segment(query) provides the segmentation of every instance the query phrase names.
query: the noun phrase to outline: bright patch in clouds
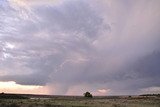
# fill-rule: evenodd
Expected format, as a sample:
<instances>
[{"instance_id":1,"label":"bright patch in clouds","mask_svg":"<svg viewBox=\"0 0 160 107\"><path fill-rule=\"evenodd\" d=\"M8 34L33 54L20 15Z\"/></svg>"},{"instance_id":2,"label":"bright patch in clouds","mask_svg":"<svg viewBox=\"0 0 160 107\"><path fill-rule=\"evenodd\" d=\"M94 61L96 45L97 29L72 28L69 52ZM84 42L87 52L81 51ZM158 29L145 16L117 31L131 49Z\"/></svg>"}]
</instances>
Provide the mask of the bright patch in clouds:
<instances>
[{"instance_id":1,"label":"bright patch in clouds","mask_svg":"<svg viewBox=\"0 0 160 107\"><path fill-rule=\"evenodd\" d=\"M6 48L13 49L15 46L13 44L7 43L6 44Z\"/></svg>"},{"instance_id":2,"label":"bright patch in clouds","mask_svg":"<svg viewBox=\"0 0 160 107\"><path fill-rule=\"evenodd\" d=\"M109 89L105 90L107 89L99 89L98 92L105 94L111 90Z\"/></svg>"},{"instance_id":3,"label":"bright patch in clouds","mask_svg":"<svg viewBox=\"0 0 160 107\"><path fill-rule=\"evenodd\" d=\"M13 81L8 81L10 82L0 82L0 92L11 93L20 93L29 94L27 93L34 94L48 94L48 91L45 87L41 86L27 85L23 85L17 84Z\"/></svg>"},{"instance_id":4,"label":"bright patch in clouds","mask_svg":"<svg viewBox=\"0 0 160 107\"><path fill-rule=\"evenodd\" d=\"M48 4L46 5L53 4L57 3L63 0L9 0L12 5L16 5L15 4L19 6L27 7L31 5L35 5L40 4L38 5L43 5Z\"/></svg>"}]
</instances>

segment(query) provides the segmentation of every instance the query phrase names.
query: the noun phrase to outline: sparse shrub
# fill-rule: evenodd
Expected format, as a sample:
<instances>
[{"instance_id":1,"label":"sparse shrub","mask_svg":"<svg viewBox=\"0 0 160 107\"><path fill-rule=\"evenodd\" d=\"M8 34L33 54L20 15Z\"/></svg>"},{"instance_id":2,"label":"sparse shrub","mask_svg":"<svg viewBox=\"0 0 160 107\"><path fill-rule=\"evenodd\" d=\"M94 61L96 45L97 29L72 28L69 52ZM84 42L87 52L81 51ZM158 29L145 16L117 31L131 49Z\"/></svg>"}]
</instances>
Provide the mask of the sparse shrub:
<instances>
[{"instance_id":1,"label":"sparse shrub","mask_svg":"<svg viewBox=\"0 0 160 107\"><path fill-rule=\"evenodd\" d=\"M46 106L44 107L52 107L52 105L48 103L44 105Z\"/></svg>"},{"instance_id":2,"label":"sparse shrub","mask_svg":"<svg viewBox=\"0 0 160 107\"><path fill-rule=\"evenodd\" d=\"M7 107L7 104L6 103L2 103L1 102L0 107Z\"/></svg>"},{"instance_id":3,"label":"sparse shrub","mask_svg":"<svg viewBox=\"0 0 160 107\"><path fill-rule=\"evenodd\" d=\"M131 98L131 96L127 96L130 98Z\"/></svg>"},{"instance_id":4,"label":"sparse shrub","mask_svg":"<svg viewBox=\"0 0 160 107\"><path fill-rule=\"evenodd\" d=\"M121 104L112 104L112 107L127 107L125 105Z\"/></svg>"},{"instance_id":5,"label":"sparse shrub","mask_svg":"<svg viewBox=\"0 0 160 107\"><path fill-rule=\"evenodd\" d=\"M36 102L33 104L36 106L38 106L38 103Z\"/></svg>"},{"instance_id":6,"label":"sparse shrub","mask_svg":"<svg viewBox=\"0 0 160 107\"><path fill-rule=\"evenodd\" d=\"M121 107L120 104L113 104L112 107Z\"/></svg>"},{"instance_id":7,"label":"sparse shrub","mask_svg":"<svg viewBox=\"0 0 160 107\"><path fill-rule=\"evenodd\" d=\"M20 107L18 104L14 103L13 103L8 106L9 107Z\"/></svg>"},{"instance_id":8,"label":"sparse shrub","mask_svg":"<svg viewBox=\"0 0 160 107\"><path fill-rule=\"evenodd\" d=\"M34 107L31 103L28 107Z\"/></svg>"}]
</instances>

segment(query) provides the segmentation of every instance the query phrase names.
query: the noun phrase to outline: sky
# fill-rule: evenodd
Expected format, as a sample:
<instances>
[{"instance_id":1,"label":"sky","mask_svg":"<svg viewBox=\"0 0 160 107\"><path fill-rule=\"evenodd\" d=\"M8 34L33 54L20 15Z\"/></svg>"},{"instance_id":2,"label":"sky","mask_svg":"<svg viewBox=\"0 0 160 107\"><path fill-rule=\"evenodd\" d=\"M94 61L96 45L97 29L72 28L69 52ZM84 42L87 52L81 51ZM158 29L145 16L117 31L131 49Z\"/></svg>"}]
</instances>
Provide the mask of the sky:
<instances>
[{"instance_id":1,"label":"sky","mask_svg":"<svg viewBox=\"0 0 160 107\"><path fill-rule=\"evenodd\" d=\"M160 0L0 0L0 92L13 93L43 94L60 95L83 95L84 92L88 91L95 95L133 95L149 93L160 93L160 14Z\"/></svg>"}]
</instances>

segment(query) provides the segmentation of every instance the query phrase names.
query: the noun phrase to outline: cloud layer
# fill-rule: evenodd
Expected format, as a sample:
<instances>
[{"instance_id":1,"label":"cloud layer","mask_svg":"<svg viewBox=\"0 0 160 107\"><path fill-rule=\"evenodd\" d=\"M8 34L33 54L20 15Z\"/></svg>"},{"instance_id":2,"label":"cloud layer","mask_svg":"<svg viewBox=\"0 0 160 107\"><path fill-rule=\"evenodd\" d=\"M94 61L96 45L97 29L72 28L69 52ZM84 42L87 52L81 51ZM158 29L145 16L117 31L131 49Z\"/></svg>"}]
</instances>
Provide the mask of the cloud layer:
<instances>
[{"instance_id":1,"label":"cloud layer","mask_svg":"<svg viewBox=\"0 0 160 107\"><path fill-rule=\"evenodd\" d=\"M64 0L60 1L56 0L51 2L50 0L46 1L35 1L33 2L24 0L24 1L17 0L11 1L2 0L0 3L0 56L0 81L14 81L18 84L25 85L35 85L48 86L50 89L52 94L81 94L85 91L89 90L96 94L99 92L106 92L103 94L136 94L147 88L154 89L149 87L160 87L160 69L159 65L160 57L160 18L159 7L160 1L158 0L151 1L141 0L129 1L124 0L120 1L110 0L104 0L100 1L96 0Z\"/></svg>"}]
</instances>

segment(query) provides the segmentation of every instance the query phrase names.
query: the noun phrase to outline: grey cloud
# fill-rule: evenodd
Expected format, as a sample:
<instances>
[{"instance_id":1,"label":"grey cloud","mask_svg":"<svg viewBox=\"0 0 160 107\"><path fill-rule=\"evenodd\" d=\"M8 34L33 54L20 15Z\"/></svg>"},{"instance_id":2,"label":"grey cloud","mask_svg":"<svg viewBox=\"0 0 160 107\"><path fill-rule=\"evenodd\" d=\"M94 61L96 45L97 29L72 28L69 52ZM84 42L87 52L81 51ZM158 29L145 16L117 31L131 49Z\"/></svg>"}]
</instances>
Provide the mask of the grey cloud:
<instances>
[{"instance_id":1,"label":"grey cloud","mask_svg":"<svg viewBox=\"0 0 160 107\"><path fill-rule=\"evenodd\" d=\"M80 53L84 54L88 53L87 50L91 50L92 46L90 41L84 39L93 39L89 36L97 36L98 31L103 29L104 24L102 22L102 18L97 16L95 12L89 7L88 8L88 3L80 1L82 2L67 3L62 5L62 10L57 7L35 7L35 16L42 18L41 20L37 21L37 23L32 22L30 19L26 20L19 20L23 23L9 22L5 24L10 27L10 23L14 23L15 25L16 32L12 35L14 31L10 32L7 36L1 36L1 40L5 45L5 41L18 46L14 49L5 49L4 54L8 53L12 55L12 57L5 60L3 65L8 66L7 62L14 65L14 72L16 72L16 68L19 63L22 65L19 67L27 67L37 74L44 74L43 78L48 78L51 72L55 72L58 66L62 63L68 58L70 58L71 54L75 51L75 53ZM20 75L13 78L16 82L16 77L20 81ZM37 81L35 77L35 81L40 82L40 77ZM47 35L47 37L43 39L43 35ZM81 36L85 36L85 38L82 37L76 37L80 35ZM30 76L32 79L32 74L26 77L24 79ZM57 32L57 28L61 28ZM42 35L38 34L42 31ZM13 70L9 70L10 73ZM33 78L35 76L33 72ZM17 82L19 83L23 83L25 82ZM9 15L5 17L10 17ZM97 28L101 26L102 28ZM22 77L26 75L23 75L22 75ZM10 76L10 80L12 80ZM27 79L26 83L27 85ZM43 80L42 83L43 85Z\"/></svg>"},{"instance_id":2,"label":"grey cloud","mask_svg":"<svg viewBox=\"0 0 160 107\"><path fill-rule=\"evenodd\" d=\"M35 73L35 74L28 75L30 74L26 75L10 75L1 77L0 81L1 80L2 81L14 81L18 84L29 85L38 85L42 86L46 84L47 81L48 83L47 77L45 77L45 75L41 73L40 74L38 73L39 74Z\"/></svg>"},{"instance_id":3,"label":"grey cloud","mask_svg":"<svg viewBox=\"0 0 160 107\"><path fill-rule=\"evenodd\" d=\"M71 87L83 84L87 84L92 90L96 90L102 87L111 89L113 91L109 94L118 94L122 93L127 94L135 94L139 89L154 86L159 86L159 60L159 52L155 54L153 51L160 51L160 43L159 30L160 26L157 24L160 20L152 20L160 17L157 12L158 8L154 1L146 2L150 11L154 11L158 15L154 17L152 13L148 15L147 10L143 10L144 5L143 2L133 2L128 1L126 5L126 1L118 2L112 1L110 5L104 0L96 4L97 0L92 1L90 0L86 1L82 0L71 0L69 1L63 1L63 3L58 5L36 5L36 3L30 6L30 10L26 10L25 8L20 8L16 9L3 6L10 13L5 13L5 11L1 9L0 14L5 14L0 20L0 62L0 70L7 71L7 75L0 76L0 81L14 81L19 84L26 85L40 85L44 86L48 84L52 87L56 88L56 94L65 94ZM16 46L12 49L6 47L7 42ZM136 8L138 8L140 12L145 13L141 16L137 16L137 12ZM5 22L4 23L3 18L10 19ZM149 16L146 20L144 16ZM10 55L5 58L5 54ZM139 18L144 18L144 24L142 19ZM116 4L116 7L112 6Z\"/></svg>"},{"instance_id":4,"label":"grey cloud","mask_svg":"<svg viewBox=\"0 0 160 107\"><path fill-rule=\"evenodd\" d=\"M72 32L78 34L80 33L81 34L88 36L88 37L93 39L98 34L98 30L103 28L103 18L97 16L97 12L96 14L95 11L92 10L89 4L84 2L85 1L69 1L71 2L66 2L61 6L57 8L52 7L38 8L36 9L36 13L41 15L43 17L41 17L45 24L46 24L44 29L54 30L58 30L63 31L67 33L68 32ZM78 35L73 35L76 36Z\"/></svg>"}]
</instances>

